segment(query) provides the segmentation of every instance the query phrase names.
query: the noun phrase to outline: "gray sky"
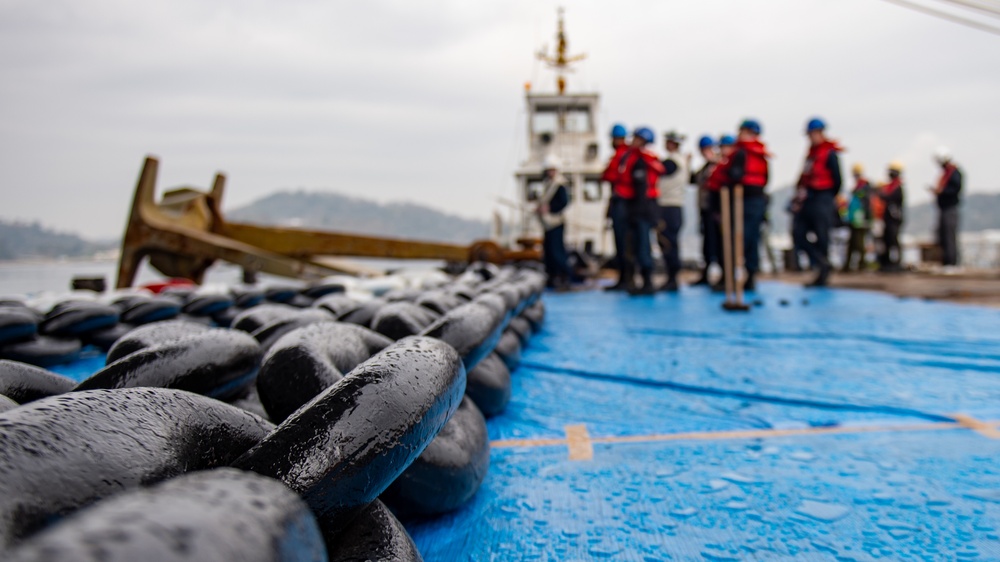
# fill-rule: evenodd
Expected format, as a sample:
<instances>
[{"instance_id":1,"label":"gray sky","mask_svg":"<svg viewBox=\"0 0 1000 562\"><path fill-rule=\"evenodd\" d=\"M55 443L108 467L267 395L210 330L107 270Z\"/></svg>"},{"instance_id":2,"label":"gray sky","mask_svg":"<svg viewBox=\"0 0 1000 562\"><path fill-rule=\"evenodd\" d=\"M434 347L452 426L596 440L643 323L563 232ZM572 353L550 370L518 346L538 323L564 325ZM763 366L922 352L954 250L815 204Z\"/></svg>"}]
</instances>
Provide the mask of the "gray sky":
<instances>
[{"instance_id":1,"label":"gray sky","mask_svg":"<svg viewBox=\"0 0 1000 562\"><path fill-rule=\"evenodd\" d=\"M969 191L1000 191L997 141L1000 113L1000 38L877 0L516 1L259 1L0 0L0 218L39 219L48 225L92 237L120 236L142 158L148 153L161 157L160 189L185 184L207 187L217 169L229 173L226 207L235 207L281 188L324 189L381 200L414 200L464 216L488 218L497 196L513 194L512 174L524 145L523 83L551 89L553 78L532 57L542 44L554 45L556 5L565 5L571 52L588 52L589 58L570 80L570 90L598 90L602 95L601 130L615 121L652 126L658 133L676 126L690 134L730 132L744 115L759 117L773 153L772 186L786 185L797 176L805 149L804 122L814 114L827 118L831 134L848 148L844 168L859 159L879 178L886 162L897 157L906 165L910 199L927 200L924 187L937 177L929 155L938 144L947 144L966 171Z\"/></svg>"}]
</instances>

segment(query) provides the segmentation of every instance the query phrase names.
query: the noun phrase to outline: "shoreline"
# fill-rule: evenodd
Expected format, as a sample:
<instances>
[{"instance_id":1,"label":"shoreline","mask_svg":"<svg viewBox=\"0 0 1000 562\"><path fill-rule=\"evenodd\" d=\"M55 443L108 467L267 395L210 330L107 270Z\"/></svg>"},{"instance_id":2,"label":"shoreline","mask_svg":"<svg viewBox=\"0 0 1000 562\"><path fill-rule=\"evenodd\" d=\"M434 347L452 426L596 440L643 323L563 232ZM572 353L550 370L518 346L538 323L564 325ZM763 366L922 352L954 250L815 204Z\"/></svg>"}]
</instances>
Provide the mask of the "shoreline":
<instances>
[{"instance_id":1,"label":"shoreline","mask_svg":"<svg viewBox=\"0 0 1000 562\"><path fill-rule=\"evenodd\" d=\"M57 258L43 257L21 258L8 260L0 259L0 266L7 265L45 265L75 263L114 263L118 261L118 256L94 255L90 256L63 257Z\"/></svg>"}]
</instances>

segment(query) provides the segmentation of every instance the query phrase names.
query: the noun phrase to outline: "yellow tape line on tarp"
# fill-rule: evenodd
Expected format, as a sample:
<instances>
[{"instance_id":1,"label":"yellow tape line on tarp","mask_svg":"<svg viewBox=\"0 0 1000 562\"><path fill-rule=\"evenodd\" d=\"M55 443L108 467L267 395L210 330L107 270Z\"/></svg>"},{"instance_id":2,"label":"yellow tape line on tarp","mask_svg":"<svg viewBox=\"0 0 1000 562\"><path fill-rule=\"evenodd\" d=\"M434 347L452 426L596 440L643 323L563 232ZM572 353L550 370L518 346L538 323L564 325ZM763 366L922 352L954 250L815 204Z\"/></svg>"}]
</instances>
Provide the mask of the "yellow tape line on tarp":
<instances>
[{"instance_id":1,"label":"yellow tape line on tarp","mask_svg":"<svg viewBox=\"0 0 1000 562\"><path fill-rule=\"evenodd\" d=\"M565 426L566 438L496 440L490 443L493 448L519 448L564 446L568 447L570 460L588 460L593 458L593 444L644 443L670 441L744 439L762 439L779 437L896 432L935 431L963 429L972 430L988 438L995 439L1000 438L1000 429L996 428L1000 421L982 421L963 414L952 414L953 422L944 422L902 425L842 426L783 429L769 429L726 431L715 431L625 436L591 437L584 424L571 425Z\"/></svg>"}]
</instances>

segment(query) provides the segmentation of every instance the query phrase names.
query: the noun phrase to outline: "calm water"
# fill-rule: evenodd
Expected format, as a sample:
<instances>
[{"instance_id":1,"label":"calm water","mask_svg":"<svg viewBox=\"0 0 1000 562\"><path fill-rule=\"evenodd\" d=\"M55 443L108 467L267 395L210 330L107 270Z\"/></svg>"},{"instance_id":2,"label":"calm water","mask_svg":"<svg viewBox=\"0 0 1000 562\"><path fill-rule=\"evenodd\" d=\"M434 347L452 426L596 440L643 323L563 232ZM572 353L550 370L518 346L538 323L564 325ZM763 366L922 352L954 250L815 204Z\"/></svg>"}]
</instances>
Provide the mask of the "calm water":
<instances>
[{"instance_id":1,"label":"calm water","mask_svg":"<svg viewBox=\"0 0 1000 562\"><path fill-rule=\"evenodd\" d=\"M117 260L73 260L66 261L0 262L0 296L33 296L43 293L64 293L70 291L72 278L77 277L104 277L109 288L113 287L117 276ZM408 260L359 259L352 260L371 268L385 270L402 267L413 268L431 268L443 265L443 263L435 260ZM242 282L241 268L229 264L221 263L213 266L206 274L206 283L238 284ZM140 285L161 280L165 277L145 264L140 269L136 284ZM277 277L260 275L261 283L288 281Z\"/></svg>"},{"instance_id":2,"label":"calm water","mask_svg":"<svg viewBox=\"0 0 1000 562\"><path fill-rule=\"evenodd\" d=\"M71 260L73 261L31 262L0 262L0 295L32 296L41 293L62 293L71 290L71 282L74 277L104 277L109 288L113 286L117 276L117 261L107 260ZM212 267L207 276L210 281L236 283L240 281L240 270L232 266ZM140 271L138 278L138 285L163 279L162 275L145 265Z\"/></svg>"}]
</instances>

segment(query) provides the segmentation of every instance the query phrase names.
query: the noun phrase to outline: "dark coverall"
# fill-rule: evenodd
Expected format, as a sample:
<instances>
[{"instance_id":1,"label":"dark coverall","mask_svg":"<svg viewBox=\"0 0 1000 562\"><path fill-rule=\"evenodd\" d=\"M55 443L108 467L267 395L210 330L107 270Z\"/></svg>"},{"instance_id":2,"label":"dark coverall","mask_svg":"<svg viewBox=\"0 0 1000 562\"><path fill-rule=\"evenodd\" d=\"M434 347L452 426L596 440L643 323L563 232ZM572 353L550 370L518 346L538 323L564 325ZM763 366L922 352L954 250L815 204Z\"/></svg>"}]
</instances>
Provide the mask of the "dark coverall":
<instances>
[{"instance_id":1,"label":"dark coverall","mask_svg":"<svg viewBox=\"0 0 1000 562\"><path fill-rule=\"evenodd\" d=\"M683 226L683 207L677 206L661 206L658 210L657 224L661 227L657 237L663 258L668 279L675 281L682 267L680 252L680 233ZM670 176L678 172L679 167L673 160L668 158L662 161L665 176Z\"/></svg>"},{"instance_id":2,"label":"dark coverall","mask_svg":"<svg viewBox=\"0 0 1000 562\"><path fill-rule=\"evenodd\" d=\"M649 171L647 165L640 157L631 169L631 178L635 193L633 198L625 201L628 230L628 245L630 250L628 254L633 258L645 282L648 282L653 270L653 265L650 240L650 232L656 217L656 201L648 197L646 188Z\"/></svg>"},{"instance_id":3,"label":"dark coverall","mask_svg":"<svg viewBox=\"0 0 1000 562\"><path fill-rule=\"evenodd\" d=\"M942 254L942 265L949 266L957 265L959 260L957 237L959 221L959 196L962 186L962 175L961 170L949 163L942 178L943 185L937 197L937 205L939 209L938 234L938 241Z\"/></svg>"},{"instance_id":4,"label":"dark coverall","mask_svg":"<svg viewBox=\"0 0 1000 562\"><path fill-rule=\"evenodd\" d=\"M897 179L889 184L895 187L889 191L885 187L875 192L877 196L885 202L885 208L883 218L884 227L883 236L882 252L879 256L879 263L882 270L898 270L902 259L899 236L903 222L904 195L902 183Z\"/></svg>"},{"instance_id":5,"label":"dark coverall","mask_svg":"<svg viewBox=\"0 0 1000 562\"><path fill-rule=\"evenodd\" d=\"M619 279L630 279L633 270L633 266L628 251L627 239L628 231L626 200L612 192L608 206L607 217L611 222L616 254L615 259L615 265L619 272Z\"/></svg>"},{"instance_id":6,"label":"dark coverall","mask_svg":"<svg viewBox=\"0 0 1000 562\"><path fill-rule=\"evenodd\" d=\"M826 167L832 177L833 189L812 189L806 186L806 196L797 214L798 219L794 224L794 231L795 245L806 252L812 265L823 267L829 267L829 254L830 232L833 227L836 209L836 203L835 199L842 186L842 179L837 152L831 150L827 156ZM811 232L815 237L815 243L809 240L807 235Z\"/></svg>"},{"instance_id":7,"label":"dark coverall","mask_svg":"<svg viewBox=\"0 0 1000 562\"><path fill-rule=\"evenodd\" d=\"M569 257L565 245L564 238L565 226L561 220L557 225L545 225L543 220L544 233L543 238L543 260L548 279L547 286L551 288L561 288L566 286L574 280L575 274L569 263ZM561 195L564 202L568 192L565 185L547 182L547 188L541 199L540 204L550 206L554 198ZM563 215L564 209L554 210L550 209L551 214Z\"/></svg>"},{"instance_id":8,"label":"dark coverall","mask_svg":"<svg viewBox=\"0 0 1000 562\"><path fill-rule=\"evenodd\" d=\"M720 254L721 236L719 232L718 224L713 215L718 212L716 208L717 204L713 205L713 193L707 189L707 182L716 163L708 162L692 177L692 183L698 185L698 199L700 223L700 231L702 235L702 253L705 266L703 277L707 277L707 271L712 263L721 264Z\"/></svg>"}]
</instances>

